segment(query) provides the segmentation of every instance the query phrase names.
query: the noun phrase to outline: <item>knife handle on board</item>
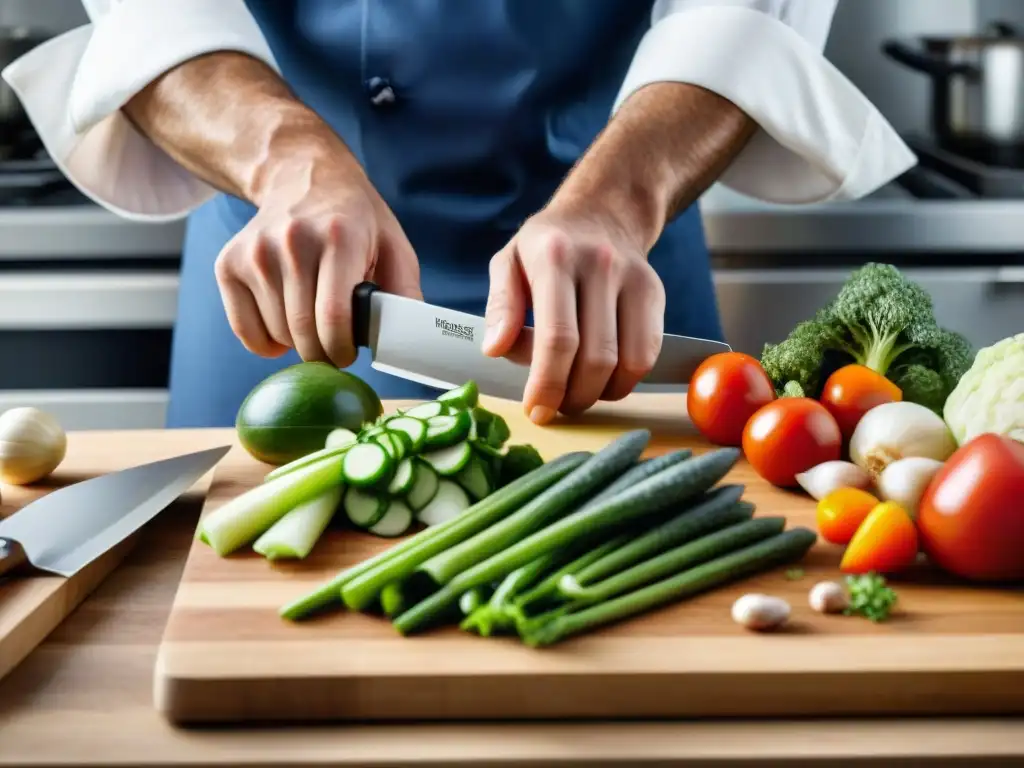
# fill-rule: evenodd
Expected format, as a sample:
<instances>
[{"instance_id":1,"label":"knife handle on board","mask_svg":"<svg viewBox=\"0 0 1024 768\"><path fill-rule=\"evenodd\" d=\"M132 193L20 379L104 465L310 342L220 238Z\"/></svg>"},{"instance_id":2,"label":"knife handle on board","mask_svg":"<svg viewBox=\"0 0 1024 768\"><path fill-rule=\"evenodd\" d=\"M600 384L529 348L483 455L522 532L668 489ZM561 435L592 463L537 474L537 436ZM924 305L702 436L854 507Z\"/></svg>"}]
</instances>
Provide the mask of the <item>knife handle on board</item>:
<instances>
[{"instance_id":1,"label":"knife handle on board","mask_svg":"<svg viewBox=\"0 0 1024 768\"><path fill-rule=\"evenodd\" d=\"M372 294L380 289L373 281L363 281L354 287L352 302L352 325L353 343L356 348L369 347L370 343L371 307L371 300Z\"/></svg>"},{"instance_id":2,"label":"knife handle on board","mask_svg":"<svg viewBox=\"0 0 1024 768\"><path fill-rule=\"evenodd\" d=\"M18 542L8 538L0 537L0 578L22 566L28 563L27 555L24 549Z\"/></svg>"}]
</instances>

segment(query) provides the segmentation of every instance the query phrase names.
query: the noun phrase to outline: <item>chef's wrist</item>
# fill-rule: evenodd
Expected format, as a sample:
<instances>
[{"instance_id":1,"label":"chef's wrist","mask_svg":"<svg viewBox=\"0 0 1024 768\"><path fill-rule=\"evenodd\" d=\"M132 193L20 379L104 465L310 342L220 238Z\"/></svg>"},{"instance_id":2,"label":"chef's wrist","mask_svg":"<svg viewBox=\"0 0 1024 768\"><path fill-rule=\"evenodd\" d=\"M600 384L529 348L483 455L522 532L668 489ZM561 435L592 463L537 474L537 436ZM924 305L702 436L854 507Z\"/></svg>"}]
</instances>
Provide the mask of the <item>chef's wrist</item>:
<instances>
[{"instance_id":1,"label":"chef's wrist","mask_svg":"<svg viewBox=\"0 0 1024 768\"><path fill-rule=\"evenodd\" d=\"M556 210L600 222L616 231L645 255L658 240L667 220L670 202L669 187L649 179L638 179L617 164L606 162L596 153L584 158L554 195L548 206Z\"/></svg>"},{"instance_id":2,"label":"chef's wrist","mask_svg":"<svg viewBox=\"0 0 1024 768\"><path fill-rule=\"evenodd\" d=\"M363 169L344 143L317 114L300 103L292 101L268 107L268 118L262 127L262 135L259 140L261 149L253 166L246 189L249 200L258 206L262 206L282 188L307 187L326 180L341 177L364 178Z\"/></svg>"}]
</instances>

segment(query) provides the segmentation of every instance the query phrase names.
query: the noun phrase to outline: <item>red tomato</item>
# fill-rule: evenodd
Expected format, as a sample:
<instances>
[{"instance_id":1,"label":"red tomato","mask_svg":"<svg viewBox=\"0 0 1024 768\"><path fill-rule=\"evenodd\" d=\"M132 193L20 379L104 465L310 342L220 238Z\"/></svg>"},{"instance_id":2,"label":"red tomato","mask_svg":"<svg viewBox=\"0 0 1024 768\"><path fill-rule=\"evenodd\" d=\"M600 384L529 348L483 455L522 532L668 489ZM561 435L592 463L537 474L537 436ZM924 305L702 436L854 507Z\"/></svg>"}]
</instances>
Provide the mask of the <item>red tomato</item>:
<instances>
[{"instance_id":1,"label":"red tomato","mask_svg":"<svg viewBox=\"0 0 1024 768\"><path fill-rule=\"evenodd\" d=\"M872 408L885 403L902 400L902 390L891 381L868 367L856 364L851 364L836 370L825 383L820 400L838 422L844 441L849 441L857 424L866 412Z\"/></svg>"},{"instance_id":2,"label":"red tomato","mask_svg":"<svg viewBox=\"0 0 1024 768\"><path fill-rule=\"evenodd\" d=\"M771 381L758 361L750 355L736 352L726 352L712 355L700 365L689 383L687 397L688 414L692 422L709 441L719 445L738 446L742 443L744 427L751 416L764 405L775 400L776 394Z\"/></svg>"},{"instance_id":3,"label":"red tomato","mask_svg":"<svg viewBox=\"0 0 1024 768\"><path fill-rule=\"evenodd\" d=\"M988 433L980 435L962 446L948 459L926 488L919 506L917 522L924 551L935 564L952 574L975 581L1014 581L1024 577L1024 445L997 434Z\"/></svg>"},{"instance_id":4,"label":"red tomato","mask_svg":"<svg viewBox=\"0 0 1024 768\"><path fill-rule=\"evenodd\" d=\"M742 447L747 460L761 477L776 486L789 487L798 485L795 476L821 463L841 458L842 437L836 420L820 402L809 398L783 397L759 409L748 421L743 434Z\"/></svg>"}]
</instances>

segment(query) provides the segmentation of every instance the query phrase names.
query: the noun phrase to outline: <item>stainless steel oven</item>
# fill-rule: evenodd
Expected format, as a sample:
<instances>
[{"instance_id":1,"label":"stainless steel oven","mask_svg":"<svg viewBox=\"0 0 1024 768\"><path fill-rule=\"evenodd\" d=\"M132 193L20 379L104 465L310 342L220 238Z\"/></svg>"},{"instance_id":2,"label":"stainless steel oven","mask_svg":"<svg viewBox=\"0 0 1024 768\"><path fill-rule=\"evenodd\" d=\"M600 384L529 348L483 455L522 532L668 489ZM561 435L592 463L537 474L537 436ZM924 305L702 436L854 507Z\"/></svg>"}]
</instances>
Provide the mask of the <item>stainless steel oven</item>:
<instances>
[{"instance_id":1,"label":"stainless steel oven","mask_svg":"<svg viewBox=\"0 0 1024 768\"><path fill-rule=\"evenodd\" d=\"M27 404L53 412L66 429L146 428L163 427L165 418L171 338L176 314L182 225L149 225L122 220L78 194L42 157L0 163L0 410Z\"/></svg>"}]
</instances>

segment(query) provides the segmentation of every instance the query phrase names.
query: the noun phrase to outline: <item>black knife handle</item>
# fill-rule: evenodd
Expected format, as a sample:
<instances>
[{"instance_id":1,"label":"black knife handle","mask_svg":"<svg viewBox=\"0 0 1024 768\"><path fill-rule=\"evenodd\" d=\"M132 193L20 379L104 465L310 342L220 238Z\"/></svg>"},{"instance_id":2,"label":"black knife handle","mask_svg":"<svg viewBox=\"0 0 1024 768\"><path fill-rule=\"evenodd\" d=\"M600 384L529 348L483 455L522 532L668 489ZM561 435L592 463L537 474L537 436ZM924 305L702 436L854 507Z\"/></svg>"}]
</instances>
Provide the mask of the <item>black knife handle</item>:
<instances>
[{"instance_id":1,"label":"black knife handle","mask_svg":"<svg viewBox=\"0 0 1024 768\"><path fill-rule=\"evenodd\" d=\"M354 288L352 300L352 321L353 343L356 348L368 347L370 343L371 301L372 294L380 288L371 281L363 281Z\"/></svg>"},{"instance_id":2,"label":"black knife handle","mask_svg":"<svg viewBox=\"0 0 1024 768\"><path fill-rule=\"evenodd\" d=\"M17 542L11 539L0 537L0 578L9 573L28 563L27 556L21 545Z\"/></svg>"}]
</instances>

